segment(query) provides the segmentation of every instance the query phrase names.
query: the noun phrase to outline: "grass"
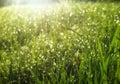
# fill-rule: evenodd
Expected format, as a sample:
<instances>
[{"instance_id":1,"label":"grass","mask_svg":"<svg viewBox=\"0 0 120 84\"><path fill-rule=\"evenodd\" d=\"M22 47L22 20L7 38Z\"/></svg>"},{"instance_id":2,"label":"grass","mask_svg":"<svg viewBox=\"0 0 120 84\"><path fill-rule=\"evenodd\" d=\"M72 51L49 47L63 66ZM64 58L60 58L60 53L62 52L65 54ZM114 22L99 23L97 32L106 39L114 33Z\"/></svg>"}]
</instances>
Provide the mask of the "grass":
<instances>
[{"instance_id":1,"label":"grass","mask_svg":"<svg viewBox=\"0 0 120 84\"><path fill-rule=\"evenodd\" d=\"M120 3L86 3L82 3L69 3L58 4L53 6L49 6L45 8L39 7L40 6L35 7L27 6L18 6L20 7L13 6L0 8L0 84L119 84L120 82L120 41Z\"/></svg>"}]
</instances>

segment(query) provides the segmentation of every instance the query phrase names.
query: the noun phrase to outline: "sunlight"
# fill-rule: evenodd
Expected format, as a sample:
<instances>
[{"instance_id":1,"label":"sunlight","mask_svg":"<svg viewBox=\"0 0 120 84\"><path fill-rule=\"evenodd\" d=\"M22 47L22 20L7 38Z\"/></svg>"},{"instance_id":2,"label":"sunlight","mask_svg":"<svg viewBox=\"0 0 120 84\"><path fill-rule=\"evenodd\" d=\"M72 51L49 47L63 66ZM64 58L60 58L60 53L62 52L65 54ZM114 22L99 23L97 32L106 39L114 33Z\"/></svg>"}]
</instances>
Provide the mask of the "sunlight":
<instances>
[{"instance_id":1,"label":"sunlight","mask_svg":"<svg viewBox=\"0 0 120 84\"><path fill-rule=\"evenodd\" d=\"M43 14L43 13L47 12L47 14L50 14L53 10L57 10L53 8L56 8L56 6L60 6L61 3L55 1L59 1L57 0L15 0L15 3L14 1L12 7L15 9L17 9L13 11L23 10L34 15L35 16L39 14ZM22 18L24 16L23 14Z\"/></svg>"},{"instance_id":2,"label":"sunlight","mask_svg":"<svg viewBox=\"0 0 120 84\"><path fill-rule=\"evenodd\" d=\"M14 3L15 5L26 4L24 5L29 4L50 4L55 2L59 2L61 0L15 0Z\"/></svg>"},{"instance_id":3,"label":"sunlight","mask_svg":"<svg viewBox=\"0 0 120 84\"><path fill-rule=\"evenodd\" d=\"M38 9L45 9L49 10L52 8L50 7L54 5L52 4L59 3L60 0L16 0L13 2L13 6L16 6L17 8L24 7L29 7L30 10L35 11Z\"/></svg>"},{"instance_id":4,"label":"sunlight","mask_svg":"<svg viewBox=\"0 0 120 84\"><path fill-rule=\"evenodd\" d=\"M20 2L20 0L16 0L15 4L19 4Z\"/></svg>"}]
</instances>

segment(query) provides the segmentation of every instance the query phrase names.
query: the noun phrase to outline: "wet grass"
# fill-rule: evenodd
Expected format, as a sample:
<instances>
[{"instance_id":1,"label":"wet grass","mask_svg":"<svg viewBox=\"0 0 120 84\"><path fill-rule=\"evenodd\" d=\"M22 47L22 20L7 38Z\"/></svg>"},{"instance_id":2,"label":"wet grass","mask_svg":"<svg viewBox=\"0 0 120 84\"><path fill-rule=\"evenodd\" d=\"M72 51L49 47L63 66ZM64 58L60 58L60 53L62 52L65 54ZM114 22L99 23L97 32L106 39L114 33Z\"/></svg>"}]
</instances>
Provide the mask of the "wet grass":
<instances>
[{"instance_id":1,"label":"wet grass","mask_svg":"<svg viewBox=\"0 0 120 84\"><path fill-rule=\"evenodd\" d=\"M45 8L42 5L41 7L37 6L19 6L4 7L0 9L0 84L119 84L120 82L120 23L120 4L118 3L73 3L71 4L65 3L63 4L58 4L53 6L49 6Z\"/></svg>"}]
</instances>

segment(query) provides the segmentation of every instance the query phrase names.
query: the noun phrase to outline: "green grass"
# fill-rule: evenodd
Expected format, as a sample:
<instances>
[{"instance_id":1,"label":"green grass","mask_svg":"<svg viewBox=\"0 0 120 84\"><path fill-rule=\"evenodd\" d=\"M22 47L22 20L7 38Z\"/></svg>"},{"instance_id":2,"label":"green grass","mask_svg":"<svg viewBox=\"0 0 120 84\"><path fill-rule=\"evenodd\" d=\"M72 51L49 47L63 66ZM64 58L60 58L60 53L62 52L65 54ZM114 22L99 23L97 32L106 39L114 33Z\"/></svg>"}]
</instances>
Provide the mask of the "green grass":
<instances>
[{"instance_id":1,"label":"green grass","mask_svg":"<svg viewBox=\"0 0 120 84\"><path fill-rule=\"evenodd\" d=\"M120 4L118 3L65 3L61 4L57 4L46 8L39 7L23 6L17 7L13 6L0 8L0 84L120 84Z\"/></svg>"}]
</instances>

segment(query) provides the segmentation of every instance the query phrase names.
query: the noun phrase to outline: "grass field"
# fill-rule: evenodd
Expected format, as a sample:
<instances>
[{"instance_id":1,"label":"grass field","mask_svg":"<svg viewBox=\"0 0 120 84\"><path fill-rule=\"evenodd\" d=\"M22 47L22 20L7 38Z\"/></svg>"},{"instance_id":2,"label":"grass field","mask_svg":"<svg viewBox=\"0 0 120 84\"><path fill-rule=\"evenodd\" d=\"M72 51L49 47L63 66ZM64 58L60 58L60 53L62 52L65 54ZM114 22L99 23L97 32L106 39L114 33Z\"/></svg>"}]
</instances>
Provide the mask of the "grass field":
<instances>
[{"instance_id":1,"label":"grass field","mask_svg":"<svg viewBox=\"0 0 120 84\"><path fill-rule=\"evenodd\" d=\"M79 3L67 3L52 5L48 5L47 7L39 6L13 6L0 8L0 84L120 84L120 3L86 3L83 2Z\"/></svg>"}]
</instances>

